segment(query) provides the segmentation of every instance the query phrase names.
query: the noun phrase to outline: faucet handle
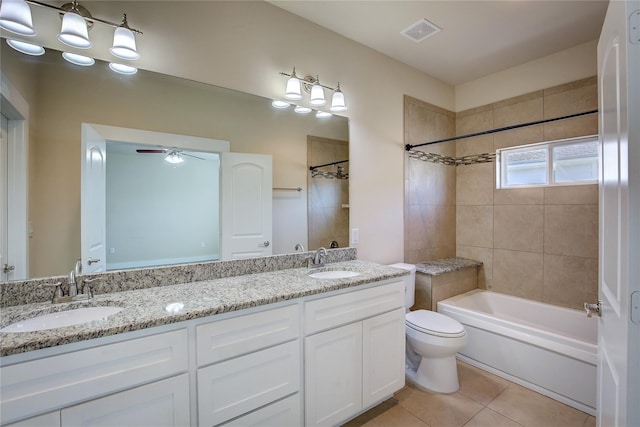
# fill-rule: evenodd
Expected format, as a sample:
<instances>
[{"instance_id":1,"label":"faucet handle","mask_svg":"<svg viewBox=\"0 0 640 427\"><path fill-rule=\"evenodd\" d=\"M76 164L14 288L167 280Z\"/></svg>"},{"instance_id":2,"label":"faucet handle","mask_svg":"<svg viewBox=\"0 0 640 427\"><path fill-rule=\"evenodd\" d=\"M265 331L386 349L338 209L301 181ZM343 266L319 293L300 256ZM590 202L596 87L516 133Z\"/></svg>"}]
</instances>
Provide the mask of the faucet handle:
<instances>
[{"instance_id":1,"label":"faucet handle","mask_svg":"<svg viewBox=\"0 0 640 427\"><path fill-rule=\"evenodd\" d=\"M92 283L96 281L104 279L101 277L96 277L92 279L84 279L83 282L83 293L86 294L88 299L93 299L94 295L92 288Z\"/></svg>"},{"instance_id":2,"label":"faucet handle","mask_svg":"<svg viewBox=\"0 0 640 427\"><path fill-rule=\"evenodd\" d=\"M52 298L52 302L56 302L56 301L64 296L64 294L61 287L62 283L60 281L56 283L44 283L39 285L39 287L55 287Z\"/></svg>"}]
</instances>

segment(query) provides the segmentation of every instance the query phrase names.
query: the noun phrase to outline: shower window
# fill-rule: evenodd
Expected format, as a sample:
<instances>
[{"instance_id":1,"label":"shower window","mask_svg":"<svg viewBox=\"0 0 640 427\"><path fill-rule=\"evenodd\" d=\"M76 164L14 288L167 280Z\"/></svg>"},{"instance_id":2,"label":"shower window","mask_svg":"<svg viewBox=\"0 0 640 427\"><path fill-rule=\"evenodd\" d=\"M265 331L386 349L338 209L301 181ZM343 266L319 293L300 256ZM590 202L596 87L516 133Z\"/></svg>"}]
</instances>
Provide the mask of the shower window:
<instances>
[{"instance_id":1,"label":"shower window","mask_svg":"<svg viewBox=\"0 0 640 427\"><path fill-rule=\"evenodd\" d=\"M496 150L496 188L508 188L586 184L596 183L598 178L599 150L598 136L593 136L546 142Z\"/></svg>"}]
</instances>

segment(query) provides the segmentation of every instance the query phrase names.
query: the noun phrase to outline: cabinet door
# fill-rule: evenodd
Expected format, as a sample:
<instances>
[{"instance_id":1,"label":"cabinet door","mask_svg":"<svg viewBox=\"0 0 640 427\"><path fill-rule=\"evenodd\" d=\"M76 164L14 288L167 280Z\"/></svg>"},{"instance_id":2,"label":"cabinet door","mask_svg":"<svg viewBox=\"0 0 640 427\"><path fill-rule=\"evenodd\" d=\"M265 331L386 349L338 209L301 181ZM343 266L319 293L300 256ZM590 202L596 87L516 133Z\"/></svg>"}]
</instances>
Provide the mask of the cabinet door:
<instances>
[{"instance_id":1,"label":"cabinet door","mask_svg":"<svg viewBox=\"0 0 640 427\"><path fill-rule=\"evenodd\" d=\"M103 427L123 426L150 427L182 427L190 425L189 392L189 384L188 373L104 397L65 409L61 411L62 426Z\"/></svg>"},{"instance_id":2,"label":"cabinet door","mask_svg":"<svg viewBox=\"0 0 640 427\"><path fill-rule=\"evenodd\" d=\"M398 309L363 321L363 407L366 408L388 397L404 386L405 376L405 316L404 309Z\"/></svg>"},{"instance_id":3,"label":"cabinet door","mask_svg":"<svg viewBox=\"0 0 640 427\"><path fill-rule=\"evenodd\" d=\"M362 406L362 322L357 322L305 338L305 426L330 426L338 424L359 412Z\"/></svg>"}]
</instances>

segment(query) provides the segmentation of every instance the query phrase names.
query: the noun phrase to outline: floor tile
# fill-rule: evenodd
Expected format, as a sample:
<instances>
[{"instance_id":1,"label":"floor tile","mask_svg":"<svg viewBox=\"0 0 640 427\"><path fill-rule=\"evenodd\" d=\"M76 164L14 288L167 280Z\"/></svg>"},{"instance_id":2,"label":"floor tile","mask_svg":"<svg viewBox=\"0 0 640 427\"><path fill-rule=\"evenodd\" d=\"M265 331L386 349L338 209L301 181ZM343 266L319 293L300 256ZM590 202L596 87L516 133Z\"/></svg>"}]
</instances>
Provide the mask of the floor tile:
<instances>
[{"instance_id":1,"label":"floor tile","mask_svg":"<svg viewBox=\"0 0 640 427\"><path fill-rule=\"evenodd\" d=\"M409 393L404 395L399 401L399 405L405 408L411 413L432 427L459 427L463 425L468 421L483 408L480 404L458 393L450 394L439 394L431 393L417 389L408 388Z\"/></svg>"},{"instance_id":2,"label":"floor tile","mask_svg":"<svg viewBox=\"0 0 640 427\"><path fill-rule=\"evenodd\" d=\"M382 403L344 425L343 427L431 427L413 415L404 408L398 405L397 399L393 398Z\"/></svg>"},{"instance_id":3,"label":"floor tile","mask_svg":"<svg viewBox=\"0 0 640 427\"><path fill-rule=\"evenodd\" d=\"M509 386L510 382L494 375L463 362L458 361L458 371L460 386L459 393L483 405L487 405L491 401Z\"/></svg>"},{"instance_id":4,"label":"floor tile","mask_svg":"<svg viewBox=\"0 0 640 427\"><path fill-rule=\"evenodd\" d=\"M570 426L582 427L586 420L588 415L576 409L570 407L564 404L515 384L511 384L499 395L491 402L487 406L487 407L521 424L526 427L572 427Z\"/></svg>"},{"instance_id":5,"label":"floor tile","mask_svg":"<svg viewBox=\"0 0 640 427\"><path fill-rule=\"evenodd\" d=\"M596 418L593 416L589 415L584 424L584 427L596 427L597 423L596 422Z\"/></svg>"},{"instance_id":6,"label":"floor tile","mask_svg":"<svg viewBox=\"0 0 640 427\"><path fill-rule=\"evenodd\" d=\"M487 408L485 408L477 414L468 422L463 427L522 427L522 425L502 415Z\"/></svg>"}]
</instances>

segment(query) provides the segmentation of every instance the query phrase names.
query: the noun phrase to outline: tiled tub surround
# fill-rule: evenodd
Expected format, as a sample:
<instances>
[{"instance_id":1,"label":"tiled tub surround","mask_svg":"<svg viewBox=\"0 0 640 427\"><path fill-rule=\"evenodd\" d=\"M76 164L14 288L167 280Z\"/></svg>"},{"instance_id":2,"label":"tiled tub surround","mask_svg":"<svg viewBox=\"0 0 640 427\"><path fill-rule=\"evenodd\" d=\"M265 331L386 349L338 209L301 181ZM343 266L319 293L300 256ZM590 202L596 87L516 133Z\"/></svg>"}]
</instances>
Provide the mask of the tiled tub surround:
<instances>
[{"instance_id":1,"label":"tiled tub surround","mask_svg":"<svg viewBox=\"0 0 640 427\"><path fill-rule=\"evenodd\" d=\"M38 315L73 308L105 305L123 307L122 311L103 320L68 327L25 333L0 333L0 355L4 356L106 336L185 321L192 319L240 310L361 285L371 282L404 276L406 271L369 262L353 260L326 265L324 269L359 271L359 276L342 279L315 279L308 276L310 270L306 267L259 273L173 285L153 287L96 295L93 300L58 304L43 302L3 308L0 317L0 325L6 326L16 321ZM168 303L181 302L185 307L174 314L164 310Z\"/></svg>"},{"instance_id":2,"label":"tiled tub surround","mask_svg":"<svg viewBox=\"0 0 640 427\"><path fill-rule=\"evenodd\" d=\"M464 258L456 257L439 260L435 260L416 264L416 297L413 309L425 309L437 311L437 302L472 290L477 289L478 268L482 266L482 262Z\"/></svg>"},{"instance_id":3,"label":"tiled tub surround","mask_svg":"<svg viewBox=\"0 0 640 427\"><path fill-rule=\"evenodd\" d=\"M495 189L495 163L470 164L458 167L412 159L406 156L405 262L418 263L424 260L457 256L480 260L484 264L479 268L478 287L551 304L580 309L583 302L597 300L598 188L596 184L559 187L504 189ZM456 113L449 112L411 98L405 97L405 143L413 144L578 113L597 109L597 80L592 77ZM539 142L597 134L597 114L427 146L418 149L455 159L495 152L496 149Z\"/></svg>"},{"instance_id":4,"label":"tiled tub surround","mask_svg":"<svg viewBox=\"0 0 640 427\"><path fill-rule=\"evenodd\" d=\"M96 295L101 294L187 283L266 272L303 267L307 267L307 260L314 252L307 252L238 260L218 261L170 266L124 270L94 274L82 275L78 280L79 285L83 279L100 278L92 284ZM67 282L67 276L55 276L24 281L0 282L0 307L4 307L49 301L51 300L53 289L40 285L61 282L66 293L68 289ZM328 249L326 263L332 263L357 259L357 250L353 248Z\"/></svg>"}]
</instances>

